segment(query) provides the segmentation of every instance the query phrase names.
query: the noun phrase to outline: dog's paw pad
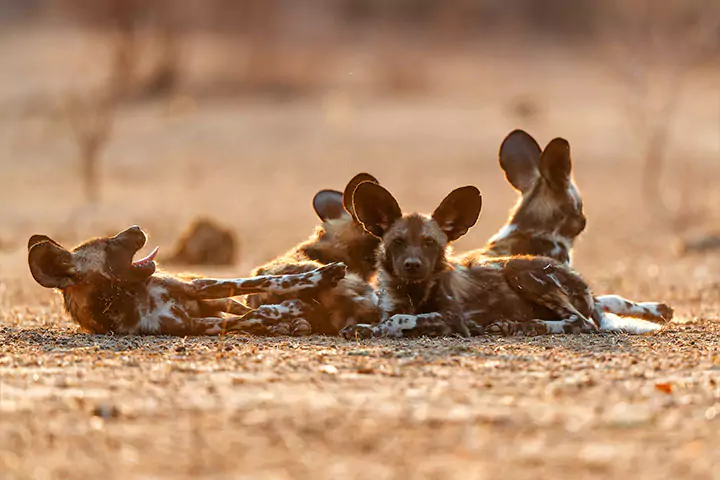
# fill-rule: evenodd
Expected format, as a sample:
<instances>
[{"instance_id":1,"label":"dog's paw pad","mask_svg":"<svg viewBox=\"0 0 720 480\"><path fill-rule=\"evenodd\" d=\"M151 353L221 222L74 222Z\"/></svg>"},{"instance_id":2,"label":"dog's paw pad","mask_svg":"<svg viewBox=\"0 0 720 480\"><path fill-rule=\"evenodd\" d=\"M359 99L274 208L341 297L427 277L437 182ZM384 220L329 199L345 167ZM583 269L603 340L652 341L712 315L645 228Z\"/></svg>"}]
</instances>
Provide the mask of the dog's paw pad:
<instances>
[{"instance_id":1,"label":"dog's paw pad","mask_svg":"<svg viewBox=\"0 0 720 480\"><path fill-rule=\"evenodd\" d=\"M355 339L366 339L374 337L374 329L369 325L359 324L357 325L347 326L340 331L340 335L346 339L350 340Z\"/></svg>"}]
</instances>

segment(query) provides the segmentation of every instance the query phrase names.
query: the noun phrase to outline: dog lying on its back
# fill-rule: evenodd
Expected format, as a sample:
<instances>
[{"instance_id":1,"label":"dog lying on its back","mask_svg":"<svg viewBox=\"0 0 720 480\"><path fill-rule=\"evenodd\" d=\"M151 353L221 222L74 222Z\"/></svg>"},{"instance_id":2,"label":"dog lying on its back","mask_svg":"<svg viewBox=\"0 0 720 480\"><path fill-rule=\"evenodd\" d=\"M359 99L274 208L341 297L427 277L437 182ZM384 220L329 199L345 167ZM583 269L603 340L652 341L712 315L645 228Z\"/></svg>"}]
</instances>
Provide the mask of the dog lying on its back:
<instances>
[{"instance_id":1,"label":"dog lying on its back","mask_svg":"<svg viewBox=\"0 0 720 480\"><path fill-rule=\"evenodd\" d=\"M606 331L624 331L635 333L657 330L659 326L642 320L624 319L619 323L608 321L596 304L588 286L580 276L563 263L548 257L519 256L491 259L467 265L448 255L447 245L464 235L476 222L481 209L481 197L477 188L469 186L457 189L448 195L430 217L415 213L404 215L393 196L381 186L373 183L363 183L356 188L354 195L354 209L359 220L369 232L382 240L378 255L378 289L381 322L376 325L349 326L342 332L345 337L386 335L397 336L497 333L508 335Z\"/></svg>"},{"instance_id":2,"label":"dog lying on its back","mask_svg":"<svg viewBox=\"0 0 720 480\"><path fill-rule=\"evenodd\" d=\"M322 291L314 300L305 325L298 324L292 333L297 336L311 333L334 334L347 325L358 323L374 323L377 318L377 305L374 291L368 282L376 270L376 253L380 240L366 232L358 221L352 203L352 196L356 187L362 182L379 183L371 174L360 173L350 180L342 193L334 190L323 190L317 193L313 200L313 206L322 223L310 238L295 247L285 254L254 270L253 275L276 275L306 272L332 262L342 262L348 269L345 278L334 288ZM266 293L252 296L247 300L251 306L279 303L287 299L285 294Z\"/></svg>"},{"instance_id":3,"label":"dog lying on its back","mask_svg":"<svg viewBox=\"0 0 720 480\"><path fill-rule=\"evenodd\" d=\"M584 230L587 222L580 193L572 178L572 163L569 143L564 138L554 138L543 150L531 135L521 130L514 130L503 140L499 152L499 162L509 183L522 195L506 224L489 241L484 247L461 255L461 263L468 267L492 258L519 255L546 256L569 265L572 257L572 249L576 239ZM634 302L616 295L603 295L595 298L595 304L605 312L617 315L651 319L662 317L669 322L673 316L673 309L664 304L653 302Z\"/></svg>"},{"instance_id":4,"label":"dog lying on its back","mask_svg":"<svg viewBox=\"0 0 720 480\"><path fill-rule=\"evenodd\" d=\"M28 242L28 262L33 277L42 286L61 290L66 308L75 322L90 332L97 333L187 335L215 335L228 331L237 331L262 334L288 334L294 322L302 321L307 312L306 304L290 297L311 292L315 294L332 287L344 276L345 266L338 263L326 265L308 272L294 275L260 276L254 278L226 280L175 276L156 272L155 259L157 248L146 258L133 260L134 255L146 244L146 236L139 227L132 227L114 236L91 240L69 251L45 235L33 235ZM278 305L265 305L253 310L229 297L260 292L283 294L289 299Z\"/></svg>"}]
</instances>

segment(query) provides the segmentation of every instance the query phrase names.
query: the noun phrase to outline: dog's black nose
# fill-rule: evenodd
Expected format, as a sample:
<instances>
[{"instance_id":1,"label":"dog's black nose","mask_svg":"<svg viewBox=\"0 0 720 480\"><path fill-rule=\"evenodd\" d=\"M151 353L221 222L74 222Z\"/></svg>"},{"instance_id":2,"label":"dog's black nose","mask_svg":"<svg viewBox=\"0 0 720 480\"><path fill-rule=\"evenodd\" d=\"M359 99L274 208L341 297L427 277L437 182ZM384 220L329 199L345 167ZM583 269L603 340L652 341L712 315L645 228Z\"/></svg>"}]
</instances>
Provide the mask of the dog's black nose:
<instances>
[{"instance_id":1,"label":"dog's black nose","mask_svg":"<svg viewBox=\"0 0 720 480\"><path fill-rule=\"evenodd\" d=\"M404 268L406 272L411 274L416 273L419 271L422 266L422 264L419 259L407 259L404 263Z\"/></svg>"}]
</instances>

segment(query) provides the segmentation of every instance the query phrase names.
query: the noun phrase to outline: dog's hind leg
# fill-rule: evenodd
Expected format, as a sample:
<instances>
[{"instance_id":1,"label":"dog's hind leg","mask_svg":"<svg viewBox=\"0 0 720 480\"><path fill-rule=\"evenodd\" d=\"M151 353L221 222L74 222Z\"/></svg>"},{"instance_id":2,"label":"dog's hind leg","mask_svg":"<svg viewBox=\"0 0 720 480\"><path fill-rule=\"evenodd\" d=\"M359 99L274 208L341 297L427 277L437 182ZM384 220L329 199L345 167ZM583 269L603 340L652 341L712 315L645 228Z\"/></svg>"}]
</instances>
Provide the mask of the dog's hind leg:
<instances>
[{"instance_id":1,"label":"dog's hind leg","mask_svg":"<svg viewBox=\"0 0 720 480\"><path fill-rule=\"evenodd\" d=\"M564 321L576 324L575 332L598 331L598 326L591 318L595 309L594 300L587 285L578 275L561 265L551 263L546 259L537 257L531 258L523 257L509 260L506 265L505 277L508 283L518 295L526 300L550 310L556 317L558 321Z\"/></svg>"},{"instance_id":2,"label":"dog's hind leg","mask_svg":"<svg viewBox=\"0 0 720 480\"><path fill-rule=\"evenodd\" d=\"M603 312L610 313L620 316L625 316L644 319L658 323L666 323L672 320L673 316L673 309L669 306L663 303L649 302L634 302L617 295L604 295L595 297L595 303Z\"/></svg>"},{"instance_id":3,"label":"dog's hind leg","mask_svg":"<svg viewBox=\"0 0 720 480\"><path fill-rule=\"evenodd\" d=\"M281 295L293 294L308 290L320 289L334 287L345 276L346 266L341 263L332 263L305 273L282 275L269 275L252 277L241 279L208 279L204 278L188 281L189 293L197 299L219 299L241 295L266 292Z\"/></svg>"}]
</instances>

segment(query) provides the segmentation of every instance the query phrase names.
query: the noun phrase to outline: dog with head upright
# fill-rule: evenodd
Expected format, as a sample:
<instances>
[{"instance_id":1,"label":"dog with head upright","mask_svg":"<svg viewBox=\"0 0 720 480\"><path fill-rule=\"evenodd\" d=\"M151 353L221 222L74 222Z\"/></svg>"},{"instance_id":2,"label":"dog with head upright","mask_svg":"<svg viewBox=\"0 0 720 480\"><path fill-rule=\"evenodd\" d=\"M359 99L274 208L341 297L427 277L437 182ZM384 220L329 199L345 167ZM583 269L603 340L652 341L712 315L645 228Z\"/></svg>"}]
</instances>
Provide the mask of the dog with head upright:
<instances>
[{"instance_id":1,"label":"dog with head upright","mask_svg":"<svg viewBox=\"0 0 720 480\"><path fill-rule=\"evenodd\" d=\"M357 323L371 323L377 320L377 304L374 291L369 282L376 270L376 253L380 240L367 232L358 221L352 204L353 192L358 185L364 182L379 184L371 174L360 173L349 181L343 192L332 190L320 190L313 199L313 208L322 222L309 239L294 247L290 251L253 271L252 275L280 275L307 272L333 262L341 262L347 266L347 275L334 288L325 290L313 299L307 325L297 324L292 334L299 335L317 333L334 335L345 326ZM286 294L264 293L251 296L247 302L252 306L280 303L287 299Z\"/></svg>"},{"instance_id":2,"label":"dog with head upright","mask_svg":"<svg viewBox=\"0 0 720 480\"><path fill-rule=\"evenodd\" d=\"M445 198L431 216L414 213L404 215L394 197L380 185L365 182L356 188L353 201L357 217L366 229L381 240L378 256L378 290L380 313L380 324L348 326L342 333L348 338L356 336L401 336L496 333L508 335L606 331L624 331L635 333L657 330L659 326L642 320L626 319L619 323L608 320L597 306L588 286L580 276L565 264L549 257L533 256L504 257L467 264L449 254L448 245L462 236L476 223L481 209L481 196L477 188L469 186L456 189Z\"/></svg>"},{"instance_id":3,"label":"dog with head upright","mask_svg":"<svg viewBox=\"0 0 720 480\"><path fill-rule=\"evenodd\" d=\"M570 143L562 138L553 138L543 150L532 136L521 130L513 130L502 142L499 152L499 161L508 181L522 196L513 209L507 222L488 242L483 248L463 254L461 261L464 265L471 266L487 259L517 255L546 256L570 266L574 242L585 229L587 221L580 192L573 179ZM661 317L669 322L673 316L673 309L666 304L654 302L635 302L616 295L604 295L595 297L596 304L605 312L617 315L651 319Z\"/></svg>"},{"instance_id":4,"label":"dog with head upright","mask_svg":"<svg viewBox=\"0 0 720 480\"><path fill-rule=\"evenodd\" d=\"M471 263L489 257L503 257L517 255L530 255L550 257L564 263L570 264L572 250L575 240L585 230L586 218L580 193L572 178L572 166L569 143L564 138L554 138L543 150L531 135L521 130L514 130L503 140L499 152L499 161L508 181L522 196L513 209L507 222L500 231L493 236L483 248L465 254L466 262Z\"/></svg>"},{"instance_id":5,"label":"dog with head upright","mask_svg":"<svg viewBox=\"0 0 720 480\"><path fill-rule=\"evenodd\" d=\"M325 265L307 272L291 275L264 276L242 279L217 279L177 276L156 272L155 259L158 249L143 259L133 260L134 255L145 245L147 237L139 227L132 227L114 236L93 239L69 251L47 236L34 234L28 242L28 261L32 276L41 286L58 289L62 292L66 309L76 323L92 333L103 333L186 336L191 335L215 335L230 331L263 334L288 334L296 322L304 322L308 307L296 298L300 295L316 294L337 284L344 276L345 266L338 263ZM283 295L288 299L277 305L265 305L253 310L230 297L260 292Z\"/></svg>"}]
</instances>

